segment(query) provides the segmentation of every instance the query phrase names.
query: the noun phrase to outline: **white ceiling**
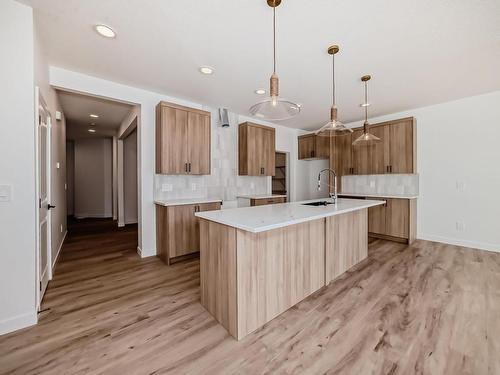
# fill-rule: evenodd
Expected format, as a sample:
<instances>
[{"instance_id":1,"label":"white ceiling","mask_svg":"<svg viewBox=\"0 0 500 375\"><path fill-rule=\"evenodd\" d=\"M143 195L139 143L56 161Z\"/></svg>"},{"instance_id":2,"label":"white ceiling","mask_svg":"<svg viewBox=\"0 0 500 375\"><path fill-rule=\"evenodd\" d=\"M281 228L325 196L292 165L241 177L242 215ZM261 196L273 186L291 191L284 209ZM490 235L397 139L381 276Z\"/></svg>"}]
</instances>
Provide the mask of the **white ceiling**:
<instances>
[{"instance_id":1,"label":"white ceiling","mask_svg":"<svg viewBox=\"0 0 500 375\"><path fill-rule=\"evenodd\" d=\"M104 99L65 91L58 91L58 95L67 123L67 138L71 139L104 136L111 136L115 135L117 130L122 122L134 106L123 103ZM95 133L88 133L89 128L96 129ZM91 118L89 114L94 114L100 116L97 118Z\"/></svg>"},{"instance_id":2,"label":"white ceiling","mask_svg":"<svg viewBox=\"0 0 500 375\"><path fill-rule=\"evenodd\" d=\"M287 126L309 129L319 126L328 119L331 91L331 60L325 49L332 43L340 44L341 50L336 61L339 117L344 123L362 118L363 85L358 79L364 74L372 74L370 115L375 116L447 101L500 89L500 0L348 0L284 0L277 10L278 34L278 72L282 96L302 104L302 113L294 119L282 123ZM213 106L226 106L232 111L247 115L250 106L263 98L253 93L256 88L267 88L272 66L272 12L264 0L210 1L118 0L23 0L36 9L36 18L49 61L53 65ZM92 27L95 23L106 23L116 29L117 37L114 41L97 36ZM202 76L197 69L203 65L213 66L217 72L212 76Z\"/></svg>"}]
</instances>

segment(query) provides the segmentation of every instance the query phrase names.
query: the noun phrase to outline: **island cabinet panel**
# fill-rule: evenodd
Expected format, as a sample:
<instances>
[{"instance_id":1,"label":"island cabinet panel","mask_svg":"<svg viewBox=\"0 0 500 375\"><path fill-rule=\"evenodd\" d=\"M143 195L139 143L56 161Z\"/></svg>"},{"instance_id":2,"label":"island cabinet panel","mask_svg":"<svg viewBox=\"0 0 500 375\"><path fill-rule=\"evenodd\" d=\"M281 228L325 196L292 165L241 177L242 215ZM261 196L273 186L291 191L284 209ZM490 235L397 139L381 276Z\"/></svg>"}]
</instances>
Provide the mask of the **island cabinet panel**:
<instances>
[{"instance_id":1,"label":"island cabinet panel","mask_svg":"<svg viewBox=\"0 0 500 375\"><path fill-rule=\"evenodd\" d=\"M369 220L368 231L370 237L380 238L400 242L412 244L416 237L416 199L386 198L376 200L385 200L385 204L369 208Z\"/></svg>"},{"instance_id":2,"label":"island cabinet panel","mask_svg":"<svg viewBox=\"0 0 500 375\"><path fill-rule=\"evenodd\" d=\"M252 176L275 176L275 129L270 127L247 122L239 125L238 134L238 174Z\"/></svg>"},{"instance_id":3,"label":"island cabinet panel","mask_svg":"<svg viewBox=\"0 0 500 375\"><path fill-rule=\"evenodd\" d=\"M325 246L324 220L316 220L310 222L299 224L255 234L241 230L237 230L237 287L238 309L238 338L242 338L299 302L325 285L324 245Z\"/></svg>"},{"instance_id":4,"label":"island cabinet panel","mask_svg":"<svg viewBox=\"0 0 500 375\"><path fill-rule=\"evenodd\" d=\"M165 102L160 102L156 108L156 173L168 175L190 174L195 175L210 175L211 144L210 138L210 112L209 112Z\"/></svg>"},{"instance_id":5,"label":"island cabinet panel","mask_svg":"<svg viewBox=\"0 0 500 375\"><path fill-rule=\"evenodd\" d=\"M200 251L201 303L228 331L232 336L239 340L260 327L325 285L325 230L324 219L304 223L259 233L253 233L205 220L200 221Z\"/></svg>"},{"instance_id":6,"label":"island cabinet panel","mask_svg":"<svg viewBox=\"0 0 500 375\"><path fill-rule=\"evenodd\" d=\"M368 257L368 209L361 210L339 215L328 217L326 219L325 273L325 283L327 284L341 275L349 269Z\"/></svg>"}]
</instances>

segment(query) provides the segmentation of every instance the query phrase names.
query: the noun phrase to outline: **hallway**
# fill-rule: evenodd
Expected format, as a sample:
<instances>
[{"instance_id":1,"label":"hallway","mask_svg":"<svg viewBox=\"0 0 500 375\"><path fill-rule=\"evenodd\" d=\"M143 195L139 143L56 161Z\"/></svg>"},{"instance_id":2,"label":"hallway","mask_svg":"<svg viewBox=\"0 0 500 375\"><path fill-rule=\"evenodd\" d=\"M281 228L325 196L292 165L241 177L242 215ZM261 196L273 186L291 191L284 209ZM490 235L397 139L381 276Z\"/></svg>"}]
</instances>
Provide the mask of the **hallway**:
<instances>
[{"instance_id":1,"label":"hallway","mask_svg":"<svg viewBox=\"0 0 500 375\"><path fill-rule=\"evenodd\" d=\"M371 373L496 374L499 370L500 327L497 315L500 304L500 254L418 240L413 246L379 240L371 241L369 258L327 287L323 288L240 342L235 341L199 304L199 259L194 259L167 267L156 257L141 259L136 252L137 231L133 226L117 229L110 220L87 219L72 224L54 278L49 284L38 325L0 337L0 374L181 374L318 373L360 374Z\"/></svg>"}]
</instances>

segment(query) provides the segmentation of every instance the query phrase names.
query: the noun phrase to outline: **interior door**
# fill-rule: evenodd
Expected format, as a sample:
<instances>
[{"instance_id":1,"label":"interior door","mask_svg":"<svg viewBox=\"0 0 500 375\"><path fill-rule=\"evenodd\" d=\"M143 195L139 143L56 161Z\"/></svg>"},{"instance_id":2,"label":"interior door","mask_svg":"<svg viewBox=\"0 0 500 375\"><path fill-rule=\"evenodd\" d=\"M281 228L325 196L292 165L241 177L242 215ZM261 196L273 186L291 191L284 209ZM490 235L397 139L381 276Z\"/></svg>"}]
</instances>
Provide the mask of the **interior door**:
<instances>
[{"instance_id":1,"label":"interior door","mask_svg":"<svg viewBox=\"0 0 500 375\"><path fill-rule=\"evenodd\" d=\"M37 261L38 265L37 269L39 282L37 303L39 308L48 284L48 282L51 277L50 248L51 235L50 216L50 209L54 207L50 205L50 115L45 104L42 97L38 93L38 126L37 133L38 163L37 167L38 171L38 183L37 192L39 200L38 233L38 248Z\"/></svg>"}]
</instances>

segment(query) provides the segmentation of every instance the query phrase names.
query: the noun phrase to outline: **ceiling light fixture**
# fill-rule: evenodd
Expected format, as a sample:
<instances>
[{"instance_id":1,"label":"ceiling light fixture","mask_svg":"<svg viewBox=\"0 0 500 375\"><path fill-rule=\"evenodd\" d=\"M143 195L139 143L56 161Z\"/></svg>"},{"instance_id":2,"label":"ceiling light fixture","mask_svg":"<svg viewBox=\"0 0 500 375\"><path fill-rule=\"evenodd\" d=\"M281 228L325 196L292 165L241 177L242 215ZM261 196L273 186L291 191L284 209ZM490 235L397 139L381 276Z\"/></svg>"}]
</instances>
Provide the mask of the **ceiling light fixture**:
<instances>
[{"instance_id":1,"label":"ceiling light fixture","mask_svg":"<svg viewBox=\"0 0 500 375\"><path fill-rule=\"evenodd\" d=\"M92 118L99 118L99 116L95 114L90 114L89 116Z\"/></svg>"},{"instance_id":2,"label":"ceiling light fixture","mask_svg":"<svg viewBox=\"0 0 500 375\"><path fill-rule=\"evenodd\" d=\"M380 138L368 132L369 123L367 119L368 117L368 110L369 102L368 104L367 82L371 79L371 75L366 75L360 78L363 83L364 81L365 91L365 101L363 106L365 110L365 120L363 126L363 134L359 137L353 142L353 146L368 146L376 144L382 141Z\"/></svg>"},{"instance_id":3,"label":"ceiling light fixture","mask_svg":"<svg viewBox=\"0 0 500 375\"><path fill-rule=\"evenodd\" d=\"M212 75L214 73L214 69L208 66L203 66L199 68L200 73L204 74L205 75Z\"/></svg>"},{"instance_id":4,"label":"ceiling light fixture","mask_svg":"<svg viewBox=\"0 0 500 375\"><path fill-rule=\"evenodd\" d=\"M116 37L116 33L115 32L111 27L101 24L96 24L95 27L96 32L100 34L102 36L108 38L114 38Z\"/></svg>"},{"instance_id":5,"label":"ceiling light fixture","mask_svg":"<svg viewBox=\"0 0 500 375\"><path fill-rule=\"evenodd\" d=\"M89 131L87 132L94 133L96 132L96 130L91 128L87 130Z\"/></svg>"},{"instance_id":6,"label":"ceiling light fixture","mask_svg":"<svg viewBox=\"0 0 500 375\"><path fill-rule=\"evenodd\" d=\"M276 71L276 8L281 4L281 0L267 0L268 5L273 8L273 73L270 79L270 97L250 107L249 112L254 116L264 119L277 121L281 120L285 120L293 117L300 113L300 107L295 103L279 97L279 80Z\"/></svg>"},{"instance_id":7,"label":"ceiling light fixture","mask_svg":"<svg viewBox=\"0 0 500 375\"><path fill-rule=\"evenodd\" d=\"M338 121L337 116L337 110L335 92L335 56L339 51L339 45L334 45L329 47L327 51L332 57L332 106L330 112L330 121L323 126L317 131L316 130L316 135L323 136L328 136L328 137L345 135L353 132L351 128L346 127L342 122Z\"/></svg>"},{"instance_id":8,"label":"ceiling light fixture","mask_svg":"<svg viewBox=\"0 0 500 375\"><path fill-rule=\"evenodd\" d=\"M266 92L266 90L262 89L257 89L256 91L255 89L255 94L260 95L264 95Z\"/></svg>"}]
</instances>

